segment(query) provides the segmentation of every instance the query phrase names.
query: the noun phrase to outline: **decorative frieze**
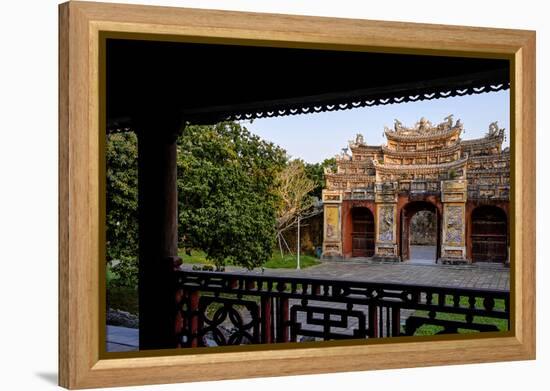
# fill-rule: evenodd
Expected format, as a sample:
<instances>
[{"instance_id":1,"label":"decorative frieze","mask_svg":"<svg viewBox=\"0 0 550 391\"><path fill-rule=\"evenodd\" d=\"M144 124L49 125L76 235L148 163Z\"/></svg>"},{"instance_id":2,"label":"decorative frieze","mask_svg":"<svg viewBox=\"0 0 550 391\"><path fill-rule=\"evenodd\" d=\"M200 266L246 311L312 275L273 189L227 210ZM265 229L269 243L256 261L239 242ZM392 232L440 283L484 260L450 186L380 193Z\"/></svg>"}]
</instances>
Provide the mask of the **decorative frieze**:
<instances>
[{"instance_id":1,"label":"decorative frieze","mask_svg":"<svg viewBox=\"0 0 550 391\"><path fill-rule=\"evenodd\" d=\"M398 182L380 182L375 184L375 203L392 203L397 202Z\"/></svg>"},{"instance_id":2,"label":"decorative frieze","mask_svg":"<svg viewBox=\"0 0 550 391\"><path fill-rule=\"evenodd\" d=\"M322 192L322 197L323 203L327 204L330 203L341 203L342 201L342 193L341 191L337 191L324 189Z\"/></svg>"},{"instance_id":3,"label":"decorative frieze","mask_svg":"<svg viewBox=\"0 0 550 391\"><path fill-rule=\"evenodd\" d=\"M467 196L467 180L448 180L441 182L442 196L442 202L466 202Z\"/></svg>"},{"instance_id":4,"label":"decorative frieze","mask_svg":"<svg viewBox=\"0 0 550 391\"><path fill-rule=\"evenodd\" d=\"M375 195L373 189L371 190L360 190L358 189L344 193L344 199L355 200L373 200L375 199Z\"/></svg>"}]
</instances>

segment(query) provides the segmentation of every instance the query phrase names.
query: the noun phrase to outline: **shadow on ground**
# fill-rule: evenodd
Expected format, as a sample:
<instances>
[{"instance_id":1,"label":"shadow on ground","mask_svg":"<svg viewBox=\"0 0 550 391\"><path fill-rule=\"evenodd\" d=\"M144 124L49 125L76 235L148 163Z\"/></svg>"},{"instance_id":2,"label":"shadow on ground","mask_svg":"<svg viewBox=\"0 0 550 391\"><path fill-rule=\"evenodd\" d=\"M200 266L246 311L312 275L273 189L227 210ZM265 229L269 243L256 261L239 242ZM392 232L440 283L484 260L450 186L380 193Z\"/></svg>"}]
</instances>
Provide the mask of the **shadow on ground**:
<instances>
[{"instance_id":1,"label":"shadow on ground","mask_svg":"<svg viewBox=\"0 0 550 391\"><path fill-rule=\"evenodd\" d=\"M46 382L51 384L56 385L58 384L58 373L56 372L39 372L41 373L36 373L36 376L40 378Z\"/></svg>"}]
</instances>

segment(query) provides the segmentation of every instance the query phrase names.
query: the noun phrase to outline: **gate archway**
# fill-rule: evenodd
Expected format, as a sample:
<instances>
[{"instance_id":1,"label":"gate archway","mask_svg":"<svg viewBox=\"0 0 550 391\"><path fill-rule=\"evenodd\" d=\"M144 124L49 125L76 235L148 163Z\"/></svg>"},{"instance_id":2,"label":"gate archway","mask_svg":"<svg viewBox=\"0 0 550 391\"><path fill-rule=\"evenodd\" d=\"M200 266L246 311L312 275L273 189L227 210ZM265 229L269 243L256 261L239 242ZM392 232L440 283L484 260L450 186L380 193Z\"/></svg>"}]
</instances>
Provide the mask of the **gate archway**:
<instances>
[{"instance_id":1,"label":"gate archway","mask_svg":"<svg viewBox=\"0 0 550 391\"><path fill-rule=\"evenodd\" d=\"M471 222L472 226L471 234L472 252L472 261L477 262L505 262L507 258L508 250L507 217L505 212L500 208L495 206L485 205L476 208L472 212Z\"/></svg>"},{"instance_id":2,"label":"gate archway","mask_svg":"<svg viewBox=\"0 0 550 391\"><path fill-rule=\"evenodd\" d=\"M435 263L440 256L441 240L441 214L438 208L433 203L425 201L412 201L407 204L401 209L400 228L400 253L402 261L407 261L411 259L411 222L413 218L418 212L427 211L433 213L435 221L435 240L436 244L435 249L435 254L433 254L426 261L432 261Z\"/></svg>"},{"instance_id":3,"label":"gate archway","mask_svg":"<svg viewBox=\"0 0 550 391\"><path fill-rule=\"evenodd\" d=\"M352 220L352 257L370 257L374 255L374 250L375 236L374 232L375 228L374 221L374 217L372 213L368 208L362 207L356 207L351 210Z\"/></svg>"}]
</instances>

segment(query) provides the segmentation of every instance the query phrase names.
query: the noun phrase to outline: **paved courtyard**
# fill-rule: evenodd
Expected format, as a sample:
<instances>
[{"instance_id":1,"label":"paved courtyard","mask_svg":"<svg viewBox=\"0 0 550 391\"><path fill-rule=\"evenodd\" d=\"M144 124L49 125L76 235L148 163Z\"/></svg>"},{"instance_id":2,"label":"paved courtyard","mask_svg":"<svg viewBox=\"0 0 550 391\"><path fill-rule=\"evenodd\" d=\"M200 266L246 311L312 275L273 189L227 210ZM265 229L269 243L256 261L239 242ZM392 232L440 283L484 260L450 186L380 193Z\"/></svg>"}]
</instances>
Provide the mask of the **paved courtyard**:
<instances>
[{"instance_id":1,"label":"paved courtyard","mask_svg":"<svg viewBox=\"0 0 550 391\"><path fill-rule=\"evenodd\" d=\"M275 276L337 279L376 282L400 283L424 285L480 288L509 290L509 268L501 264L449 265L444 265L432 263L415 263L411 262L393 263L376 263L365 260L348 260L336 262L324 262L319 265L300 270L290 269L265 269L263 275ZM226 271L248 272L242 268L227 267ZM255 270L247 273L262 273ZM192 268L186 264L185 269Z\"/></svg>"}]
</instances>

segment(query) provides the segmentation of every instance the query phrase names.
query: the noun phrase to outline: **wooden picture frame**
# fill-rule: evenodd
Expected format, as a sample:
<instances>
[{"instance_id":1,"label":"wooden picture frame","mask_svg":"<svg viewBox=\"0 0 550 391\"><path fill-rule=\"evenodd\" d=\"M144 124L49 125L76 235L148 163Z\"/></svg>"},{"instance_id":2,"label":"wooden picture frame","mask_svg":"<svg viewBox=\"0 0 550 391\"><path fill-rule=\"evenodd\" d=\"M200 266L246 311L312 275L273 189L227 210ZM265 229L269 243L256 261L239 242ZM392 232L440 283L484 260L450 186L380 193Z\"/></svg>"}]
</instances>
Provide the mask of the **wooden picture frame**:
<instances>
[{"instance_id":1,"label":"wooden picture frame","mask_svg":"<svg viewBox=\"0 0 550 391\"><path fill-rule=\"evenodd\" d=\"M60 4L59 11L59 326L59 384L68 389L289 375L531 359L535 359L535 175L535 32L529 31L281 15L81 2ZM507 336L425 341L401 340L385 343L332 345L255 350L254 354L241 350L165 356L143 354L138 357L102 358L99 350L101 322L99 299L104 288L100 263L101 254L99 218L102 206L100 176L100 112L102 103L99 98L99 35L103 31L185 37L212 42L252 42L286 47L337 48L352 47L356 50L430 54L443 53L462 56L482 56L506 58L511 61L511 129L515 152L512 167L516 185L512 189L515 202L511 235L514 242L511 273L512 289L513 328Z\"/></svg>"}]
</instances>

